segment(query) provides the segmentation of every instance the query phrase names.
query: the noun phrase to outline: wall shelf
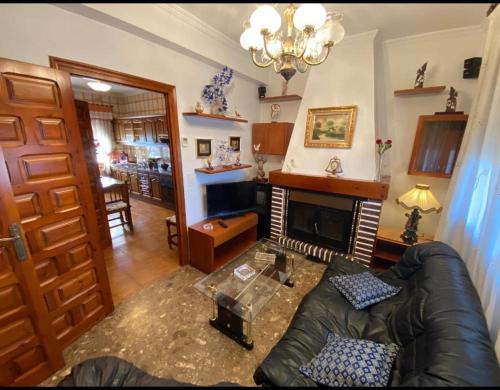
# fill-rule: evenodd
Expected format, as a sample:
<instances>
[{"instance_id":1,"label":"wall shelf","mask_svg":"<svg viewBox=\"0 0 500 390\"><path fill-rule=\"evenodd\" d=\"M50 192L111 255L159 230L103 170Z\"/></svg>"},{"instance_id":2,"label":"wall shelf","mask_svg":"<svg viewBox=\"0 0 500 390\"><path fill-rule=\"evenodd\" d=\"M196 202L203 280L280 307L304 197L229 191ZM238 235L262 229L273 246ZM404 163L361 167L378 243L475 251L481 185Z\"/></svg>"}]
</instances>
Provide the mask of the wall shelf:
<instances>
[{"instance_id":1,"label":"wall shelf","mask_svg":"<svg viewBox=\"0 0 500 390\"><path fill-rule=\"evenodd\" d=\"M292 95L285 95L268 97L260 98L260 102L267 103L280 102L293 101L297 101L302 99L302 97L298 95L294 94Z\"/></svg>"},{"instance_id":2,"label":"wall shelf","mask_svg":"<svg viewBox=\"0 0 500 390\"><path fill-rule=\"evenodd\" d=\"M236 165L232 165L227 167L223 166L216 166L212 168L214 169L202 168L196 168L195 171L198 172L206 174L215 174L230 171L244 169L252 167L252 165L246 164L242 164L238 166Z\"/></svg>"},{"instance_id":3,"label":"wall shelf","mask_svg":"<svg viewBox=\"0 0 500 390\"><path fill-rule=\"evenodd\" d=\"M426 87L416 88L397 90L394 91L394 96L407 96L412 95L427 94L438 93L443 91L443 90L447 87L443 85L441 86L436 86Z\"/></svg>"},{"instance_id":4,"label":"wall shelf","mask_svg":"<svg viewBox=\"0 0 500 390\"><path fill-rule=\"evenodd\" d=\"M204 113L188 112L184 112L183 115L186 116L193 116L204 117L210 119L217 119L236 122L249 123L247 122L249 121L239 117L232 117L223 115L213 114Z\"/></svg>"}]
</instances>

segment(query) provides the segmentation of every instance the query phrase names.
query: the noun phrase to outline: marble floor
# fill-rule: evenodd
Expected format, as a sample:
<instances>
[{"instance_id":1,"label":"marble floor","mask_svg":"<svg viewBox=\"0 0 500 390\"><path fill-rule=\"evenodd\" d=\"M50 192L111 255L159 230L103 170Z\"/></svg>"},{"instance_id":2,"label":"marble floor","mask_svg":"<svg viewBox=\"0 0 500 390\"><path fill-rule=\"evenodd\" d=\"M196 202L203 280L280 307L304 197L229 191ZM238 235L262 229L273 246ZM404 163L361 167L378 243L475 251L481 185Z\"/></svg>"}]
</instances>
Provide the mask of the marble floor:
<instances>
[{"instance_id":1,"label":"marble floor","mask_svg":"<svg viewBox=\"0 0 500 390\"><path fill-rule=\"evenodd\" d=\"M131 362L151 374L162 377L172 377L180 381L207 386L224 380L249 386L255 385L252 377L255 369L285 332L292 317L303 296L319 282L326 265L309 261L298 255L296 261L295 288L282 287L261 312L253 324L254 350L248 351L209 325L208 321L211 311L211 301L192 287L205 274L189 266L182 267L158 280L153 284L124 300L116 307L114 312L64 350L64 355L67 366L45 381L42 385L55 385L69 372L71 367L89 358L108 355L117 356Z\"/></svg>"},{"instance_id":2,"label":"marble floor","mask_svg":"<svg viewBox=\"0 0 500 390\"><path fill-rule=\"evenodd\" d=\"M167 242L167 231L165 223L165 218L174 214L174 210L169 210L149 203L131 198L130 200L134 233L129 232L128 227L117 226L111 229L112 245L104 249L104 256L108 273L113 300L116 305L128 297L133 295L160 278L178 269L178 253L176 247L169 249Z\"/></svg>"}]
</instances>

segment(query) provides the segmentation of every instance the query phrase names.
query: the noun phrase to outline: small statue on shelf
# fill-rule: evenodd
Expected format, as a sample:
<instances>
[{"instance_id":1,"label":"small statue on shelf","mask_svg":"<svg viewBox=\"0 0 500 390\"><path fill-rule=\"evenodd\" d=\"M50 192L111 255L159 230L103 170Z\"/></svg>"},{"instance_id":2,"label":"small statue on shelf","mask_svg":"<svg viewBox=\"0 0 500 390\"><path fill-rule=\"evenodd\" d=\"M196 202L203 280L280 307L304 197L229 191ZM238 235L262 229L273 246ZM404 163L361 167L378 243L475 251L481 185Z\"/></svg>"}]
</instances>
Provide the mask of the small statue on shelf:
<instances>
[{"instance_id":1,"label":"small statue on shelf","mask_svg":"<svg viewBox=\"0 0 500 390\"><path fill-rule=\"evenodd\" d=\"M456 90L452 87L450 89L448 100L447 98L445 113L455 113L456 109L457 99L458 94Z\"/></svg>"},{"instance_id":2,"label":"small statue on shelf","mask_svg":"<svg viewBox=\"0 0 500 390\"><path fill-rule=\"evenodd\" d=\"M423 86L425 75L426 68L427 66L427 62L426 62L417 70L417 74L414 87L417 88L422 88Z\"/></svg>"},{"instance_id":3,"label":"small statue on shelf","mask_svg":"<svg viewBox=\"0 0 500 390\"><path fill-rule=\"evenodd\" d=\"M265 177L265 172L263 168L265 162L267 162L267 158L266 160L263 155L259 154L258 153L260 149L260 144L253 146L256 153L254 157L256 162L257 162L257 176L253 179L260 183L265 183L269 180Z\"/></svg>"},{"instance_id":4,"label":"small statue on shelf","mask_svg":"<svg viewBox=\"0 0 500 390\"><path fill-rule=\"evenodd\" d=\"M203 113L204 109L204 107L199 100L198 102L197 100L195 107L195 109L196 113L200 114Z\"/></svg>"},{"instance_id":5,"label":"small statue on shelf","mask_svg":"<svg viewBox=\"0 0 500 390\"><path fill-rule=\"evenodd\" d=\"M235 164L233 165L238 166L242 165L241 164L240 159L240 153L236 153L235 156Z\"/></svg>"},{"instance_id":6,"label":"small statue on shelf","mask_svg":"<svg viewBox=\"0 0 500 390\"><path fill-rule=\"evenodd\" d=\"M212 170L214 169L212 165L212 157L211 155L206 159L207 169Z\"/></svg>"},{"instance_id":7,"label":"small statue on shelf","mask_svg":"<svg viewBox=\"0 0 500 390\"><path fill-rule=\"evenodd\" d=\"M275 103L271 105L271 116L272 122L277 122L278 117L281 109L280 105L276 103Z\"/></svg>"}]
</instances>

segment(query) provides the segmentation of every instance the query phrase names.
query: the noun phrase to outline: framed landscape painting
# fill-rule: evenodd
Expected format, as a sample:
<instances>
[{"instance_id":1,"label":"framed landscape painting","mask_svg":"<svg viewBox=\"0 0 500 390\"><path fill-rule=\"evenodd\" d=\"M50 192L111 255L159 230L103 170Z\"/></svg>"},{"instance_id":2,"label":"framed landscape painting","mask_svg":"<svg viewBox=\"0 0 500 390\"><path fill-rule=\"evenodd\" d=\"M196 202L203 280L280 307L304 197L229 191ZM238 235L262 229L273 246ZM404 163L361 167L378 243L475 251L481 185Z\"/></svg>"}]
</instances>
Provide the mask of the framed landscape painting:
<instances>
[{"instance_id":1,"label":"framed landscape painting","mask_svg":"<svg viewBox=\"0 0 500 390\"><path fill-rule=\"evenodd\" d=\"M339 107L317 108L308 109L304 147L329 148L351 148L356 119L357 110L357 106L343 106Z\"/></svg>"}]
</instances>

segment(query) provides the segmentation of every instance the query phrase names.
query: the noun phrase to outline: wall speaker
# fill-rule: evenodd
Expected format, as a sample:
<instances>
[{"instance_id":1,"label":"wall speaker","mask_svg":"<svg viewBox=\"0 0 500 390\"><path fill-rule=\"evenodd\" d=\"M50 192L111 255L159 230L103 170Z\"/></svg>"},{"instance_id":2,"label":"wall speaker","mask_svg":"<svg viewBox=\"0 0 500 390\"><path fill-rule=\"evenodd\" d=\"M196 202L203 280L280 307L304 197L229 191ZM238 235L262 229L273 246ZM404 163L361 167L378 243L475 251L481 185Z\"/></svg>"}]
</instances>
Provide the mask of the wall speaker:
<instances>
[{"instance_id":1,"label":"wall speaker","mask_svg":"<svg viewBox=\"0 0 500 390\"><path fill-rule=\"evenodd\" d=\"M464 61L464 65L463 78L465 79L478 78L480 70L482 59L481 57L475 57L467 59Z\"/></svg>"}]
</instances>

